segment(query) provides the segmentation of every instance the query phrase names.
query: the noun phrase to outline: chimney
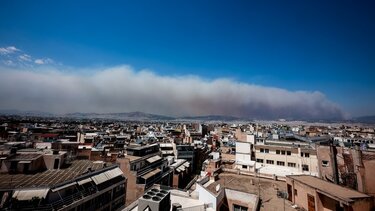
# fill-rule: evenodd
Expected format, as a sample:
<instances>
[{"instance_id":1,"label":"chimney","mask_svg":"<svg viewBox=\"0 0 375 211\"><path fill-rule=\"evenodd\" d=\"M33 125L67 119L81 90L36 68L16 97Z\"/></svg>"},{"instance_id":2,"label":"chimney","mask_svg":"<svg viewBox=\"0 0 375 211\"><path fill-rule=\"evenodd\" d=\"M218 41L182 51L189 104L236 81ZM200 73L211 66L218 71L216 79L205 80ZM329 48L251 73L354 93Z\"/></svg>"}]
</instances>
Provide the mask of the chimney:
<instances>
[{"instance_id":1,"label":"chimney","mask_svg":"<svg viewBox=\"0 0 375 211\"><path fill-rule=\"evenodd\" d=\"M146 193L139 199L138 204L138 210L144 210L148 208L153 211L157 211L170 210L171 204L170 196L170 192L165 190L161 190L156 188L153 188Z\"/></svg>"}]
</instances>

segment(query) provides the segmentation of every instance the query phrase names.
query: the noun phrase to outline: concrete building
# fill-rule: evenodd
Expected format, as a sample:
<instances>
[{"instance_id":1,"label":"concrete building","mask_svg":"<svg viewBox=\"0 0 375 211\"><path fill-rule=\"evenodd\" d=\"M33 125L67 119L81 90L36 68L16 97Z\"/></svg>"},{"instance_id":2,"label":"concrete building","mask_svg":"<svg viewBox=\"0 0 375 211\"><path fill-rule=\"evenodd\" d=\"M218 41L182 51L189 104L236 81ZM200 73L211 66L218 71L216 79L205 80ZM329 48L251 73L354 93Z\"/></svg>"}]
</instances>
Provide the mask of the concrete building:
<instances>
[{"instance_id":1,"label":"concrete building","mask_svg":"<svg viewBox=\"0 0 375 211\"><path fill-rule=\"evenodd\" d=\"M258 172L266 174L273 174L277 176L282 176L298 174L318 175L318 161L315 149L305 142L290 141L284 140L265 140L264 144L258 145L255 146L256 167Z\"/></svg>"},{"instance_id":2,"label":"concrete building","mask_svg":"<svg viewBox=\"0 0 375 211\"><path fill-rule=\"evenodd\" d=\"M145 190L149 188L156 183L161 184L170 185L173 170L168 167L168 163L167 159L162 158L161 155L158 144L151 144L153 145L137 146L128 146L126 150L126 154L123 156L119 156L116 161L119 165L121 169L124 173L128 180L127 185L127 190L130 190L127 196L127 205L136 200L143 195Z\"/></svg>"},{"instance_id":3,"label":"concrete building","mask_svg":"<svg viewBox=\"0 0 375 211\"><path fill-rule=\"evenodd\" d=\"M375 181L373 175L375 175L375 151L366 150L362 150L357 146L353 148L349 148L341 147L333 145L317 145L317 151L318 155L319 165L320 178L338 184L342 185L375 197Z\"/></svg>"},{"instance_id":4,"label":"concrete building","mask_svg":"<svg viewBox=\"0 0 375 211\"><path fill-rule=\"evenodd\" d=\"M372 210L374 206L373 198L371 196L334 184L309 175L290 175L286 178L288 197L289 195L288 199L299 207L309 211L328 210L357 211Z\"/></svg>"},{"instance_id":5,"label":"concrete building","mask_svg":"<svg viewBox=\"0 0 375 211\"><path fill-rule=\"evenodd\" d=\"M176 158L179 159L184 159L188 161L191 165L192 166L192 170L195 171L194 165L196 165L195 161L195 157L196 153L195 154L194 146L188 145L176 145Z\"/></svg>"},{"instance_id":6,"label":"concrete building","mask_svg":"<svg viewBox=\"0 0 375 211\"><path fill-rule=\"evenodd\" d=\"M173 168L173 176L172 180L171 187L176 188L184 189L186 186L190 181L192 175L191 166L189 162L183 159L179 159L175 160L174 159L172 156L171 159L173 159L173 162L169 165L172 170Z\"/></svg>"},{"instance_id":7,"label":"concrete building","mask_svg":"<svg viewBox=\"0 0 375 211\"><path fill-rule=\"evenodd\" d=\"M246 171L254 171L255 163L254 159L253 161L252 158L253 154L252 153L252 144L253 143L249 142L236 141L236 149L235 164L235 168L238 169Z\"/></svg>"},{"instance_id":8,"label":"concrete building","mask_svg":"<svg viewBox=\"0 0 375 211\"><path fill-rule=\"evenodd\" d=\"M89 210L116 210L125 205L126 193L126 179L121 171L117 166L104 163L96 163L80 160L82 161L74 161L69 167L45 171L33 174L0 174L0 195L1 201L0 208L8 210Z\"/></svg>"}]
</instances>

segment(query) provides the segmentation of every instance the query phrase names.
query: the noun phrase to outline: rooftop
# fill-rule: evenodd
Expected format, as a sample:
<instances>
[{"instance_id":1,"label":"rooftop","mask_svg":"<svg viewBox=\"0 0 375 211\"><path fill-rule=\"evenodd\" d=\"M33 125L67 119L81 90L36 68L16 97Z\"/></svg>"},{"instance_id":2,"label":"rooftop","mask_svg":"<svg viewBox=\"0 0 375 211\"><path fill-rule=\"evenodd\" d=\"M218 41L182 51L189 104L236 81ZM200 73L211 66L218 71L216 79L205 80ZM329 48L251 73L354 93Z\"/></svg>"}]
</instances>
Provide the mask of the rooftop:
<instances>
[{"instance_id":1,"label":"rooftop","mask_svg":"<svg viewBox=\"0 0 375 211\"><path fill-rule=\"evenodd\" d=\"M287 176L287 177L316 189L321 192L322 192L328 195L337 197L345 201L349 202L356 198L364 198L371 197L367 195L354 190L337 185L312 176L306 175L294 175L292 176Z\"/></svg>"},{"instance_id":2,"label":"rooftop","mask_svg":"<svg viewBox=\"0 0 375 211\"><path fill-rule=\"evenodd\" d=\"M263 204L260 210L279 210L283 205L283 200L277 197L277 190L281 190L286 191L286 187L285 182L272 180L268 179L257 178L250 176L233 174L229 173L221 173L218 180L209 184L206 188L211 192L215 194L217 185L220 184L220 187L223 188L238 191L258 195L260 189L260 198L262 198ZM296 211L291 207L292 203L285 201L286 205L285 204L286 211ZM206 184L203 185L206 186ZM260 184L260 186L257 185Z\"/></svg>"},{"instance_id":3,"label":"rooftop","mask_svg":"<svg viewBox=\"0 0 375 211\"><path fill-rule=\"evenodd\" d=\"M40 153L29 153L25 154L17 154L13 156L10 156L9 159L11 161L21 161L30 160L34 160L42 156L42 154Z\"/></svg>"},{"instance_id":4,"label":"rooftop","mask_svg":"<svg viewBox=\"0 0 375 211\"><path fill-rule=\"evenodd\" d=\"M34 174L0 174L0 189L5 189L22 188L20 187L26 188L47 187L52 186L69 181L78 177L88 172L89 167L93 171L103 169L103 163L95 163L91 161L85 160L75 160L68 168L52 170L48 170Z\"/></svg>"}]
</instances>

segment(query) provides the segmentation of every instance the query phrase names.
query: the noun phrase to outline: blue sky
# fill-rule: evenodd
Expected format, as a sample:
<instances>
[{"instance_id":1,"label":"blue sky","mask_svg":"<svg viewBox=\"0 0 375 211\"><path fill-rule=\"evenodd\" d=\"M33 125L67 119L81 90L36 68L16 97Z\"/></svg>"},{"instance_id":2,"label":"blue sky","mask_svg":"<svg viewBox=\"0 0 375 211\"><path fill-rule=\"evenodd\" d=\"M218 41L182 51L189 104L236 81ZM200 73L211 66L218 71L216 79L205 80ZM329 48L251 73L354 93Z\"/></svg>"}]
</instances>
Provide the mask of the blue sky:
<instances>
[{"instance_id":1,"label":"blue sky","mask_svg":"<svg viewBox=\"0 0 375 211\"><path fill-rule=\"evenodd\" d=\"M343 110L353 116L375 114L375 39L375 3L371 1L287 1L92 1L13 1L0 1L0 47L14 46L35 58L51 58L56 64L78 72L93 72L100 68L122 65L129 65L137 71L147 68L160 77L175 77L193 75L208 81L226 77L237 82L284 89L292 92L301 90L309 92L319 91Z\"/></svg>"}]
</instances>

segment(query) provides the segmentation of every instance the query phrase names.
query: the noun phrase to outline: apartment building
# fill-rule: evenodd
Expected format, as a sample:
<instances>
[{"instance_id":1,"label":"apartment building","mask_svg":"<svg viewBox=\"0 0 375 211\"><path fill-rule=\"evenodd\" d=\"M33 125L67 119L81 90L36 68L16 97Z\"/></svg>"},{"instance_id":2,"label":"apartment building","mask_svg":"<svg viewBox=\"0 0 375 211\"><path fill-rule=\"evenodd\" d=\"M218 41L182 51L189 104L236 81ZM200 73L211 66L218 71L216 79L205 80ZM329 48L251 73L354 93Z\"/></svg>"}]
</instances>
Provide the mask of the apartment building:
<instances>
[{"instance_id":1,"label":"apartment building","mask_svg":"<svg viewBox=\"0 0 375 211\"><path fill-rule=\"evenodd\" d=\"M129 145L126 149L125 155L119 155L116 161L119 164L120 168L124 173L128 180L127 185L127 190L130 190L127 196L127 205L139 198L144 192L146 190L156 183L159 184L164 184L169 186L171 183L171 179L173 170L169 168L167 159L162 158L158 143L151 145L140 146L138 145Z\"/></svg>"},{"instance_id":2,"label":"apartment building","mask_svg":"<svg viewBox=\"0 0 375 211\"><path fill-rule=\"evenodd\" d=\"M299 174L318 175L318 160L316 150L307 143L306 142L302 142L283 140L264 140L264 144L259 144L255 146L256 168L259 173L269 174L273 174L277 176L284 176L288 175Z\"/></svg>"},{"instance_id":3,"label":"apartment building","mask_svg":"<svg viewBox=\"0 0 375 211\"><path fill-rule=\"evenodd\" d=\"M184 159L188 161L191 165L192 167L192 171L195 171L196 164L195 161L196 157L194 156L196 155L195 151L194 146L188 145L176 145L176 158L179 159Z\"/></svg>"},{"instance_id":4,"label":"apartment building","mask_svg":"<svg viewBox=\"0 0 375 211\"><path fill-rule=\"evenodd\" d=\"M85 160L73 161L69 167L44 171L33 174L0 174L0 196L1 198L0 209L13 210L75 210L79 211L88 210L116 210L125 205L126 195L126 179L118 166L100 162L93 162Z\"/></svg>"},{"instance_id":5,"label":"apartment building","mask_svg":"<svg viewBox=\"0 0 375 211\"><path fill-rule=\"evenodd\" d=\"M236 141L236 147L235 164L235 168L238 169L246 171L254 171L255 163L255 162L256 161L252 160L253 154L252 150L253 144L250 142L248 142Z\"/></svg>"},{"instance_id":6,"label":"apartment building","mask_svg":"<svg viewBox=\"0 0 375 211\"><path fill-rule=\"evenodd\" d=\"M322 210L353 211L357 211L372 210L374 206L373 198L370 196L363 193L346 188L320 179L319 178L307 175L289 175L286 179L288 196L288 200L295 204L299 207L309 211Z\"/></svg>"}]
</instances>

